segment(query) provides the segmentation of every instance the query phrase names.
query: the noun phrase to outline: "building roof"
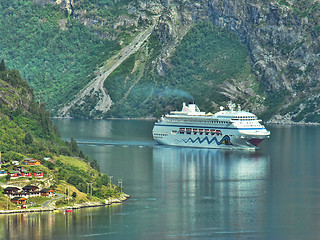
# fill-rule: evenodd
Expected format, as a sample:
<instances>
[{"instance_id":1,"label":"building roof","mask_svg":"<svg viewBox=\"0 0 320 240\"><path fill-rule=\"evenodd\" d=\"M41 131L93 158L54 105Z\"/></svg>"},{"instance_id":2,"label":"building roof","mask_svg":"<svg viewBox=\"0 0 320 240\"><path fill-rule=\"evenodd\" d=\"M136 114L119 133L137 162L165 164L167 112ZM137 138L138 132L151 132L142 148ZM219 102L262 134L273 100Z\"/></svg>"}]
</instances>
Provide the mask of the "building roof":
<instances>
[{"instance_id":1,"label":"building roof","mask_svg":"<svg viewBox=\"0 0 320 240\"><path fill-rule=\"evenodd\" d=\"M41 161L34 158L25 158L24 161L27 162L39 162Z\"/></svg>"},{"instance_id":2,"label":"building roof","mask_svg":"<svg viewBox=\"0 0 320 240\"><path fill-rule=\"evenodd\" d=\"M54 191L53 189L43 189L39 192L44 193L46 193L51 191L55 192Z\"/></svg>"},{"instance_id":3,"label":"building roof","mask_svg":"<svg viewBox=\"0 0 320 240\"><path fill-rule=\"evenodd\" d=\"M19 188L15 187L8 187L4 189L4 191L8 191L17 190L21 190Z\"/></svg>"},{"instance_id":4,"label":"building roof","mask_svg":"<svg viewBox=\"0 0 320 240\"><path fill-rule=\"evenodd\" d=\"M11 199L11 201L15 201L24 200L28 200L26 198L22 197L15 197Z\"/></svg>"},{"instance_id":5,"label":"building roof","mask_svg":"<svg viewBox=\"0 0 320 240\"><path fill-rule=\"evenodd\" d=\"M40 189L36 186L28 185L26 186L21 189L25 190L29 191L27 190L31 190Z\"/></svg>"}]
</instances>

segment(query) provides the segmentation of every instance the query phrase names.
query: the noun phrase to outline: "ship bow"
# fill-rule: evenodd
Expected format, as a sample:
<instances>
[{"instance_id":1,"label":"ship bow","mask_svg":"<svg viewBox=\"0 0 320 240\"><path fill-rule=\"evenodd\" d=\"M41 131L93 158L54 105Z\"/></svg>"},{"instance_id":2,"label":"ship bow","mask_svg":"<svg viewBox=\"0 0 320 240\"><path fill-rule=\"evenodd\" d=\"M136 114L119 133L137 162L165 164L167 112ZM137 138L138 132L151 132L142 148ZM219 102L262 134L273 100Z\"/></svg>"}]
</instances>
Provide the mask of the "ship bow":
<instances>
[{"instance_id":1,"label":"ship bow","mask_svg":"<svg viewBox=\"0 0 320 240\"><path fill-rule=\"evenodd\" d=\"M251 138L253 139L249 139L248 142L257 147L264 139L263 139Z\"/></svg>"}]
</instances>

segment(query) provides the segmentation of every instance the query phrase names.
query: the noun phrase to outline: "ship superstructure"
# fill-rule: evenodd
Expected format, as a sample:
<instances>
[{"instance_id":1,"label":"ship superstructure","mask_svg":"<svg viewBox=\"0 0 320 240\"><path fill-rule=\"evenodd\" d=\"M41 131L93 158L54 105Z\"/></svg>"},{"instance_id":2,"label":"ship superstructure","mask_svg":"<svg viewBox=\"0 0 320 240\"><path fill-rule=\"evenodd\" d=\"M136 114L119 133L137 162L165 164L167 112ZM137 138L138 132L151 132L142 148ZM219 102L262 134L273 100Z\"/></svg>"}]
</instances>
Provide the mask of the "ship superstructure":
<instances>
[{"instance_id":1,"label":"ship superstructure","mask_svg":"<svg viewBox=\"0 0 320 240\"><path fill-rule=\"evenodd\" d=\"M195 104L191 104L187 105L184 103L181 111L172 111L159 119L155 124L153 130L153 138L161 144L177 146L200 147L204 148L249 149L257 149L257 147L264 139L269 138L270 133L261 123L257 116L249 112L241 110L239 106L236 110L236 105L230 102L227 106L226 110L222 107L220 107L220 111L214 114L210 113L201 112Z\"/></svg>"}]
</instances>

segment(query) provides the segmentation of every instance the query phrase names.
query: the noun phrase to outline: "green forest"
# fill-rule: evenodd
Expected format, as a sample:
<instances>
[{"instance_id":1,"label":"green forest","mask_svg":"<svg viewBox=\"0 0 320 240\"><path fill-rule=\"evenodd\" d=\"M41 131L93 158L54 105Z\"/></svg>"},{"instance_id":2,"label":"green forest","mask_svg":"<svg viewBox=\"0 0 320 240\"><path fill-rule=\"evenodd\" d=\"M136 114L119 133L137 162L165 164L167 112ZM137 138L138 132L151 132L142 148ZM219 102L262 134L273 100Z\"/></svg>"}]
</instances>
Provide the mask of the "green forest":
<instances>
[{"instance_id":1,"label":"green forest","mask_svg":"<svg viewBox=\"0 0 320 240\"><path fill-rule=\"evenodd\" d=\"M187 33L172 46L173 50L165 60L162 74L157 71L159 66L159 57L168 46L166 42L162 42L160 33L155 30L140 49L117 68L107 79L104 85L113 102L111 109L105 116L92 109L98 101L98 96L88 98L85 105L76 107L71 110L71 117L88 118L90 112L94 112L96 118L123 118L158 117L173 109L180 109L182 102L196 102L203 111L216 111L218 105L224 104L229 99L223 88L232 82L249 89L252 95L236 99L237 103L250 107L256 103L259 115L266 120L277 114L290 114L293 121L311 121L320 122L318 111L318 97L311 99L307 96L318 96L318 82L309 73L316 69L316 65L309 64L304 71L293 64L279 71L275 79L264 79L263 69L253 74L250 62L252 57L246 43L241 43L237 35L226 28L217 28L208 19L191 22L186 26L180 22L182 28L188 27ZM56 115L59 108L72 99L90 81L98 74L98 69L114 56L147 26L153 24L159 16L167 17L172 13L180 14L180 1L143 2L130 0L87 0L75 1L73 13L69 15L65 8L50 1L16 0L1 0L0 5L0 59L5 59L6 65L12 69L17 69L33 90L36 101L44 104L52 116ZM320 32L319 21L320 4L316 1L310 0L297 1L279 0L273 3L280 9L290 9L289 13L293 15L295 20L304 22L305 35L316 39ZM305 43L303 37L294 44L283 42L274 46L266 42L262 48L273 48L286 58ZM281 81L281 75L294 83L287 90L268 89L268 81ZM291 99L292 92L298 92L301 99ZM298 108L301 104L307 107L300 112ZM260 22L261 27L265 27L265 20ZM157 10L152 12L152 5ZM289 28L291 23L284 23ZM267 5L261 8L266 11ZM317 44L313 47L318 49Z\"/></svg>"},{"instance_id":2,"label":"green forest","mask_svg":"<svg viewBox=\"0 0 320 240\"><path fill-rule=\"evenodd\" d=\"M145 48L128 59L106 80L105 86L114 103L113 107L106 117L135 117L158 116L174 108L179 108L183 101L197 101L201 108L208 111L213 109L211 102L221 102L228 100L219 93L219 86L227 79L237 79L248 78L254 81L248 61L248 51L245 46L240 43L235 35L226 30L216 28L210 22L202 22L193 27L180 43L170 59L167 71L164 76L159 75L155 70L152 62L158 57L163 46L154 32L147 44L150 52L145 53ZM4 33L0 36L1 58L5 59L8 66L18 69L36 93L35 97L40 101L46 103L46 108L54 111L60 104L68 101L94 77L93 73L97 68L101 64L120 49L119 43L98 36L106 31L115 36L121 35L122 39L126 39L127 32L131 29L116 32L112 32L110 26L98 29L95 24L91 29L85 26L72 16L68 16L64 10L53 4L42 5L33 1L15 0L11 1L5 0L0 2L0 31ZM113 23L121 13L125 14L124 6L131 1L80 1L75 7L79 9L86 9L87 16L96 19L103 18ZM86 117L86 110L75 109L72 113L74 117ZM133 71L135 64L137 69Z\"/></svg>"},{"instance_id":3,"label":"green forest","mask_svg":"<svg viewBox=\"0 0 320 240\"><path fill-rule=\"evenodd\" d=\"M62 140L56 127L52 124L49 113L45 108L43 103L35 101L33 92L26 82L20 75L16 69L11 70L6 67L4 59L0 61L0 150L1 154L2 170L8 171L12 171L14 167L11 161L17 161L20 163L26 158L33 158L41 160L48 157L57 160L55 164L50 162L42 161L42 165L38 170L44 172L47 176L51 175L54 179L51 187L58 189L62 185L70 184L76 187L78 191L86 194L88 182L94 182L93 187L93 197L102 199L118 195L122 190L117 187L111 186L107 176L100 173L100 170L96 160L91 160L80 151L75 140L71 138L70 142Z\"/></svg>"},{"instance_id":4,"label":"green forest","mask_svg":"<svg viewBox=\"0 0 320 240\"><path fill-rule=\"evenodd\" d=\"M226 80L234 79L240 82L244 79L252 82L254 92L259 92L259 85L255 77L251 72L251 68L248 61L248 51L246 46L240 43L236 36L229 31L223 29L219 29L209 22L200 22L191 29L184 37L174 52L170 59L170 64L165 75L159 75L153 68L151 62L156 58L160 43L156 36L152 36L148 44L148 48L151 53L149 59L144 63L140 63L141 69L133 72L135 65L141 58L142 52L138 53L128 59L106 80L105 85L108 89L111 97L115 103L112 110L108 114L109 117L142 117L150 114L157 117L173 109L180 109L183 102L192 102L196 100L200 108L207 111L213 111L212 102L216 102L221 103L229 100L220 93L221 88ZM129 93L126 99L122 97Z\"/></svg>"},{"instance_id":5,"label":"green forest","mask_svg":"<svg viewBox=\"0 0 320 240\"><path fill-rule=\"evenodd\" d=\"M7 66L18 69L23 77L38 94L37 97L46 103L48 109L54 108L60 103L67 101L83 87L91 78L96 67L100 64L115 51L119 50L119 45L115 42L100 38L99 36L75 19L67 16L65 12L56 5L49 4L42 5L33 1L17 0L5 0L0 2L0 57L6 60Z\"/></svg>"}]
</instances>

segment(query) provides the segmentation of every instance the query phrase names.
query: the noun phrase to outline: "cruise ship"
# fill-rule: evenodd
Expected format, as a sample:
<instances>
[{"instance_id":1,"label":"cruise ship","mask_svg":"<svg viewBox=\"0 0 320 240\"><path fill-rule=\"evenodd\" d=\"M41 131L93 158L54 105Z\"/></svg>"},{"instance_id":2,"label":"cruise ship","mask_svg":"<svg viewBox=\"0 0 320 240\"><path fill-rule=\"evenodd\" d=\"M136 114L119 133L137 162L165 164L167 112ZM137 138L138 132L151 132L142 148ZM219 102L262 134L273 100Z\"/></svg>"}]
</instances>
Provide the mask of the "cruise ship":
<instances>
[{"instance_id":1,"label":"cruise ship","mask_svg":"<svg viewBox=\"0 0 320 240\"><path fill-rule=\"evenodd\" d=\"M229 102L226 108L220 106L220 111L214 114L210 113L201 112L196 104L191 104L187 105L184 103L181 111L172 111L159 119L155 124L153 130L153 136L154 140L161 144L167 145L189 147L212 148L237 149L257 149L259 144L265 139L269 138L270 132L261 124L261 120L257 118L257 116L249 112L241 110L240 106L236 107L234 103Z\"/></svg>"}]
</instances>

